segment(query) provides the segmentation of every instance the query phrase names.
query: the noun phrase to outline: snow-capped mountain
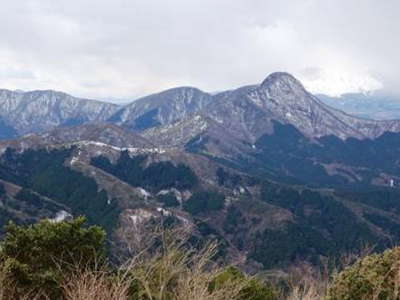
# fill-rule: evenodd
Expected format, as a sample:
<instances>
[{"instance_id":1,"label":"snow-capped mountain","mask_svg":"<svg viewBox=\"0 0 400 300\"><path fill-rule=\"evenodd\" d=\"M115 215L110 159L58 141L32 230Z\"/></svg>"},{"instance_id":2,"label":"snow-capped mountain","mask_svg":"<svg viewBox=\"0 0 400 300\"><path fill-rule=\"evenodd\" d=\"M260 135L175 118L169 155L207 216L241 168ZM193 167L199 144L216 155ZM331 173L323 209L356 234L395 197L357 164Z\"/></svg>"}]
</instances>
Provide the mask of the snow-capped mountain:
<instances>
[{"instance_id":1,"label":"snow-capped mountain","mask_svg":"<svg viewBox=\"0 0 400 300\"><path fill-rule=\"evenodd\" d=\"M89 122L100 122L104 121L112 115L119 107L113 104L92 100L76 98L64 93L50 90L25 92L5 90L0 90L0 119L4 125L0 125L0 129L6 125L13 134L9 134L9 136L26 134L27 133L46 131L56 127L63 126L77 125Z\"/></svg>"}]
</instances>

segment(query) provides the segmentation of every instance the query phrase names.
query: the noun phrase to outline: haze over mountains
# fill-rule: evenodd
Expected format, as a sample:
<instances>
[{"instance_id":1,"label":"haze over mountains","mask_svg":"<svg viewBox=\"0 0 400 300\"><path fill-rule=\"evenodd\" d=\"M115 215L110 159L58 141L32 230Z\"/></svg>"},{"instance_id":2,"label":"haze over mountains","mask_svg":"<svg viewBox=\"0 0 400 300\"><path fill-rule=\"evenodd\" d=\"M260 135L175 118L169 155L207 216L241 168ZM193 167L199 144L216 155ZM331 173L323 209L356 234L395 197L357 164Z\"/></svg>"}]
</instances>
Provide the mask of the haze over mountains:
<instances>
[{"instance_id":1,"label":"haze over mountains","mask_svg":"<svg viewBox=\"0 0 400 300\"><path fill-rule=\"evenodd\" d=\"M345 94L339 97L331 97L324 95L318 95L318 98L322 100L325 103L331 106L357 116L365 118L380 120L400 119L400 99L393 95L389 95L383 92L376 91L368 94L358 93L353 93Z\"/></svg>"},{"instance_id":2,"label":"haze over mountains","mask_svg":"<svg viewBox=\"0 0 400 300\"><path fill-rule=\"evenodd\" d=\"M63 210L69 213L88 215L90 222L105 226L117 241L124 230L143 224L154 218L168 218L175 222L194 227L197 239L219 239L227 259L238 260L245 268L255 269L276 267L301 258L312 260L357 248L367 241L384 248L389 242L400 241L400 193L397 187L400 183L400 120L376 121L352 116L327 105L305 90L301 83L288 73L273 73L260 83L212 95L190 87L176 88L142 98L124 106L76 98L54 91L14 92L4 90L0 92L1 138L14 138L0 142L0 178L6 193L0 213L21 222L51 215Z\"/></svg>"}]
</instances>

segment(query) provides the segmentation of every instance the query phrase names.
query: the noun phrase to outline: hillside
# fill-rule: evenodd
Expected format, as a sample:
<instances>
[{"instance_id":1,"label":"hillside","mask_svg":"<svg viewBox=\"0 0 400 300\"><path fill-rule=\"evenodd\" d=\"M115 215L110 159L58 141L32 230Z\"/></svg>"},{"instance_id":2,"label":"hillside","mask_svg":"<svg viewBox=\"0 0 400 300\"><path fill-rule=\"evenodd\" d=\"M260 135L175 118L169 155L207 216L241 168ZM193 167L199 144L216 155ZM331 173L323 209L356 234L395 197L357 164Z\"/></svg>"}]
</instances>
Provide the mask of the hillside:
<instances>
[{"instance_id":1,"label":"hillside","mask_svg":"<svg viewBox=\"0 0 400 300\"><path fill-rule=\"evenodd\" d=\"M399 183L400 121L376 121L357 118L327 106L305 90L299 81L287 73L273 73L260 84L212 95L191 88L173 89L141 99L106 116L92 116L91 121L75 126L57 126L0 143L0 179L4 188L1 193L3 223L10 218L20 223L31 223L44 217L87 215L89 223L103 225L113 242L122 243L125 232L145 230L154 220L163 220L194 228L193 240L215 240L219 241L221 257L251 271L286 267L298 259L317 263L323 257L333 257L345 252L355 251L366 244L376 245L376 249L383 249L400 239L400 196Z\"/></svg>"}]
</instances>

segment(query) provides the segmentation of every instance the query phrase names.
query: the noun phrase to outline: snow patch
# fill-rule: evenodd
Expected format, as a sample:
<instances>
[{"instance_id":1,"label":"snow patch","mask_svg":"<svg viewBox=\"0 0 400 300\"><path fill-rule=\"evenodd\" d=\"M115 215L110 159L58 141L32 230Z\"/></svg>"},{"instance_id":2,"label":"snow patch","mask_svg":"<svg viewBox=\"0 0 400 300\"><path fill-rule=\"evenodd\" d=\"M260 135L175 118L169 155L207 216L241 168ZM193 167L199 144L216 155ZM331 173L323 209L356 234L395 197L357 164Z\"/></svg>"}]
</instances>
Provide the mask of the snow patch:
<instances>
[{"instance_id":1,"label":"snow patch","mask_svg":"<svg viewBox=\"0 0 400 300\"><path fill-rule=\"evenodd\" d=\"M151 197L151 194L147 191L144 189L140 187L139 187L137 188L136 189L136 190L141 196L147 200L147 198Z\"/></svg>"},{"instance_id":2,"label":"snow patch","mask_svg":"<svg viewBox=\"0 0 400 300\"><path fill-rule=\"evenodd\" d=\"M66 211L64 210L62 210L57 212L54 218L50 219L49 220L54 223L58 223L68 219L72 218L72 215Z\"/></svg>"},{"instance_id":3,"label":"snow patch","mask_svg":"<svg viewBox=\"0 0 400 300\"><path fill-rule=\"evenodd\" d=\"M105 143L92 141L80 141L73 144L80 146L89 146L106 147L120 152L124 151L128 151L130 153L135 153L133 154L142 153L162 154L166 152L164 149L158 148L145 148L125 147L118 147L110 145Z\"/></svg>"},{"instance_id":4,"label":"snow patch","mask_svg":"<svg viewBox=\"0 0 400 300\"><path fill-rule=\"evenodd\" d=\"M133 212L133 214L130 214L129 217L131 219L133 226L136 226L141 223L155 216L153 213L144 209L135 209Z\"/></svg>"},{"instance_id":5,"label":"snow patch","mask_svg":"<svg viewBox=\"0 0 400 300\"><path fill-rule=\"evenodd\" d=\"M171 212L161 207L158 207L157 210L159 212L164 216L171 216L172 214Z\"/></svg>"}]
</instances>

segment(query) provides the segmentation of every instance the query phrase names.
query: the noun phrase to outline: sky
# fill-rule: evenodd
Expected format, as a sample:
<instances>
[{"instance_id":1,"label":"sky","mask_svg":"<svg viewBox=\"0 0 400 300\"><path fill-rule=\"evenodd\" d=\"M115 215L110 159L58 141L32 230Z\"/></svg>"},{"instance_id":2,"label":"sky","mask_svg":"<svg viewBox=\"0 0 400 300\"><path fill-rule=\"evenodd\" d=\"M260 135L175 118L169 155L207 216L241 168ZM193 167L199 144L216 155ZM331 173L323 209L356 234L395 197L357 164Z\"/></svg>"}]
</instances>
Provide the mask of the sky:
<instances>
[{"instance_id":1,"label":"sky","mask_svg":"<svg viewBox=\"0 0 400 300\"><path fill-rule=\"evenodd\" d=\"M131 100L141 96L178 86L194 86L209 92L221 91L249 84L260 83L269 74L276 71L286 71L297 77L312 92L336 96L349 92L365 92L381 89L400 95L400 17L400 1L396 0L228 0L19 0L3 0L0 15L0 88L25 90L48 89L60 90L80 97L117 101Z\"/></svg>"}]
</instances>

